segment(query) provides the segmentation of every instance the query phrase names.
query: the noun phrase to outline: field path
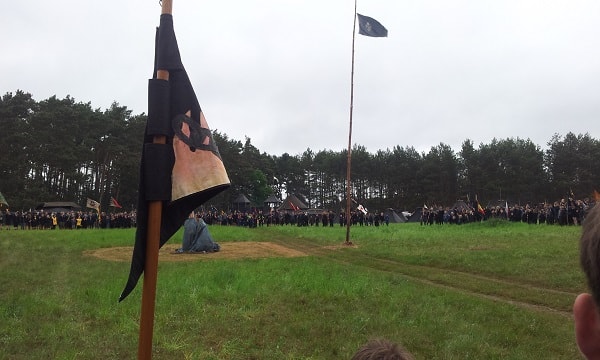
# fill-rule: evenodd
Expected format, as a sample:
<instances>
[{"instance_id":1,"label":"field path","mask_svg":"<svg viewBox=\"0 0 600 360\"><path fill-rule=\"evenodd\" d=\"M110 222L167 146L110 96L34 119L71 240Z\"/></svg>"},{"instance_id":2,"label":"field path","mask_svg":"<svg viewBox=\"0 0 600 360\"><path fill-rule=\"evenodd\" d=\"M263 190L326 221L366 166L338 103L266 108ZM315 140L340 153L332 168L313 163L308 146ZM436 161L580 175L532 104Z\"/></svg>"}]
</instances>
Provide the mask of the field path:
<instances>
[{"instance_id":1,"label":"field path","mask_svg":"<svg viewBox=\"0 0 600 360\"><path fill-rule=\"evenodd\" d=\"M344 245L324 247L313 241L306 239L286 240L272 240L273 242L313 256L323 257L333 262L401 276L413 281L468 295L517 306L531 310L554 314L567 318L572 318L571 308L577 294L553 289L532 284L522 283L512 279L498 278L486 275L465 272L432 266L409 264L397 260L377 257L363 253L358 249Z\"/></svg>"}]
</instances>

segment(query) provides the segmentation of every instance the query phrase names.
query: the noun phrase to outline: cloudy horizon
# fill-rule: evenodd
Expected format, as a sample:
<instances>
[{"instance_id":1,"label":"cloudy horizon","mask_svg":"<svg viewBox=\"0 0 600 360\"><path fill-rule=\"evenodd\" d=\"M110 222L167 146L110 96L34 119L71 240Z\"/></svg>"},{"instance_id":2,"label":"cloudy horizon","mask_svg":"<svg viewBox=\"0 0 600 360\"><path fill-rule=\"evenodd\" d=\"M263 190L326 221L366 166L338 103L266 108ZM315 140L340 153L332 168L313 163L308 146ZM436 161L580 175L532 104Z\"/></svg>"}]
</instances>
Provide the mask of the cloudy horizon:
<instances>
[{"instance_id":1,"label":"cloudy horizon","mask_svg":"<svg viewBox=\"0 0 600 360\"><path fill-rule=\"evenodd\" d=\"M458 152L464 140L471 139L476 147L496 139L517 138L528 139L543 148L556 132L563 137L569 132L600 138L600 102L595 98L600 91L600 38L600 3L589 1L446 1L432 0L412 3L379 0L358 2L358 12L378 20L389 30L388 38L355 37L353 124L352 143L364 146L370 153L399 146L425 152L443 142ZM258 0L254 2L212 3L174 1L174 23L182 58L210 127L238 141L249 137L254 146L270 155L300 154L307 149L340 151L347 148L350 102L354 1L333 0L328 2ZM6 35L1 94L23 90L39 101L55 95L61 99L68 95L103 111L114 101L138 114L146 113L147 81L152 72L154 36L160 13L158 2L134 0L115 7L105 2L65 0L43 2L27 0L8 4L0 19Z\"/></svg>"}]
</instances>

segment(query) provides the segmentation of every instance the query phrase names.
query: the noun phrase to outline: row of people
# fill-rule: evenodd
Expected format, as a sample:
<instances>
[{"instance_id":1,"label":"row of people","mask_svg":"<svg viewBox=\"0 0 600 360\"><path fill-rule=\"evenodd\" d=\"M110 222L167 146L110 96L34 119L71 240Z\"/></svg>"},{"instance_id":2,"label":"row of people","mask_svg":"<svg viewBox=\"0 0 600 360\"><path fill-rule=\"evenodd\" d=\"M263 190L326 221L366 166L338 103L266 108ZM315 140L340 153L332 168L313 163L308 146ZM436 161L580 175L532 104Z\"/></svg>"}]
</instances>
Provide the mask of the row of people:
<instances>
[{"instance_id":1,"label":"row of people","mask_svg":"<svg viewBox=\"0 0 600 360\"><path fill-rule=\"evenodd\" d=\"M507 205L482 208L474 204L470 205L463 203L458 207L445 207L423 208L422 214L420 220L422 225L443 224L459 224L496 218L499 219L506 219L513 222L522 222L530 224L567 225L581 225L587 211L594 203L593 201L573 200L564 201L564 199L553 203L533 205L526 204L525 206L515 205L510 207Z\"/></svg>"},{"instance_id":2,"label":"row of people","mask_svg":"<svg viewBox=\"0 0 600 360\"><path fill-rule=\"evenodd\" d=\"M128 228L135 227L135 212L105 213L98 214L96 211L72 211L50 212L42 210L19 211L13 212L6 210L0 213L0 222L1 228L6 230L13 229L17 230L34 229L80 229L103 228Z\"/></svg>"},{"instance_id":3,"label":"row of people","mask_svg":"<svg viewBox=\"0 0 600 360\"><path fill-rule=\"evenodd\" d=\"M235 210L228 213L224 212L201 212L201 215L209 225L217 224L222 225L233 225L249 227L274 226L280 225L332 227L336 224L342 226L346 226L346 217L344 212L337 214L332 211L325 211L318 213L303 211L280 211L274 210L266 213L260 210L250 211L239 211ZM372 226L389 225L390 219L388 214L380 213L366 213L356 210L351 213L351 217L352 225L365 226Z\"/></svg>"},{"instance_id":4,"label":"row of people","mask_svg":"<svg viewBox=\"0 0 600 360\"><path fill-rule=\"evenodd\" d=\"M586 212L592 203L584 201L562 200L554 203L534 206L527 205L501 206L482 208L475 204L449 208L436 207L430 208L424 207L421 213L420 220L422 225L460 224L497 218L504 219L515 222L525 222L531 224L541 224L578 225L582 223ZM10 212L6 210L0 213L0 223L3 229L45 229L130 228L136 226L136 212L103 213L99 215L94 211L72 211L51 213L42 210ZM302 211L274 211L264 212L260 210L219 212L213 210L201 213L207 224L231 225L253 227L284 225L333 227L335 223L346 227L346 215L342 210L338 215L332 211L325 211L318 213ZM390 219L388 214L381 212L372 213L355 210L350 213L351 225L362 226L372 226L389 225Z\"/></svg>"}]
</instances>

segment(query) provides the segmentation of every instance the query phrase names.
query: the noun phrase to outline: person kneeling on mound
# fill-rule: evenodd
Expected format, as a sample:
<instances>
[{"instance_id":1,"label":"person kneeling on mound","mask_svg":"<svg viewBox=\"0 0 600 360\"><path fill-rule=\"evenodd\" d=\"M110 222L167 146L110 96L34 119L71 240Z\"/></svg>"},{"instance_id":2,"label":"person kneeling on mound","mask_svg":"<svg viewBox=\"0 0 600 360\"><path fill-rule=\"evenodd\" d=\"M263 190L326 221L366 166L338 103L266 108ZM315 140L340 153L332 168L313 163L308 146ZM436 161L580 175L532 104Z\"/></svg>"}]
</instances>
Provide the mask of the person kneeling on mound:
<instances>
[{"instance_id":1,"label":"person kneeling on mound","mask_svg":"<svg viewBox=\"0 0 600 360\"><path fill-rule=\"evenodd\" d=\"M202 218L196 218L194 212L192 212L184 223L184 230L182 246L183 247L176 250L177 253L183 253L187 252L194 253L205 253L216 252L220 250L220 246L218 243L214 242L206 224Z\"/></svg>"}]
</instances>

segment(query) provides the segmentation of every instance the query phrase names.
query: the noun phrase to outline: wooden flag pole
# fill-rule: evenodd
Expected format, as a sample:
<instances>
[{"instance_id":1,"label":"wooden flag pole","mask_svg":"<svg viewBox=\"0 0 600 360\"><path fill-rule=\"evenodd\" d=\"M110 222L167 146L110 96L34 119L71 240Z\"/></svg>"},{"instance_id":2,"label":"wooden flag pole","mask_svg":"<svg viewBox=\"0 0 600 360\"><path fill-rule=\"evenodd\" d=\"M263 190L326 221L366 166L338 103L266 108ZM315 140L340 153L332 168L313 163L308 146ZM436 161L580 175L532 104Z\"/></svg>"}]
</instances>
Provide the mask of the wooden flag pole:
<instances>
[{"instance_id":1,"label":"wooden flag pole","mask_svg":"<svg viewBox=\"0 0 600 360\"><path fill-rule=\"evenodd\" d=\"M158 267L158 259L160 243L161 217L162 215L162 201L149 201L148 208L148 219L147 240L143 285L138 352L138 360L147 360L152 359L152 343L157 279ZM172 0L162 0L162 14L172 14ZM157 70L156 78L169 81L169 72L166 70ZM153 140L154 144L166 144L166 136L155 136Z\"/></svg>"},{"instance_id":2,"label":"wooden flag pole","mask_svg":"<svg viewBox=\"0 0 600 360\"><path fill-rule=\"evenodd\" d=\"M354 90L353 92L354 82L354 50L356 27L356 22L357 0L355 0L354 23L353 27L352 50L351 80L350 106L349 129L347 157L347 169L346 184L347 188L346 197L346 212L345 216L346 226L346 236L345 245L352 245L350 238L351 214L350 212L351 208L351 161L352 131L353 109L353 98Z\"/></svg>"}]
</instances>

